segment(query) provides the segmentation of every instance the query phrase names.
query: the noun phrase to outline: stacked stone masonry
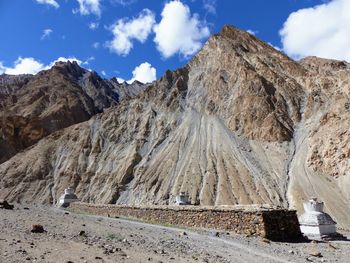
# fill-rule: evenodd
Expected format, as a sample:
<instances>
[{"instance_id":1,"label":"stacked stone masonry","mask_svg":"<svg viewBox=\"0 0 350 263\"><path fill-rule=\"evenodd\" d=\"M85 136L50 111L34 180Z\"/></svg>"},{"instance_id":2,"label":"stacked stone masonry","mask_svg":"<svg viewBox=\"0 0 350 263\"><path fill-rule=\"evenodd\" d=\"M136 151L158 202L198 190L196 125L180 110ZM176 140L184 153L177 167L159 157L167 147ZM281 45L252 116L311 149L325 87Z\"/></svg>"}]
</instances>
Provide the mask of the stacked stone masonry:
<instances>
[{"instance_id":1,"label":"stacked stone masonry","mask_svg":"<svg viewBox=\"0 0 350 263\"><path fill-rule=\"evenodd\" d=\"M131 206L109 205L99 205L83 203L72 203L70 207L71 211L110 217L121 217L141 220L147 222L162 224L195 228L202 228L226 231L245 235L258 236L275 241L289 241L294 242L302 239L297 216L295 210L254 208L232 208L180 206L179 207L163 206Z\"/></svg>"}]
</instances>

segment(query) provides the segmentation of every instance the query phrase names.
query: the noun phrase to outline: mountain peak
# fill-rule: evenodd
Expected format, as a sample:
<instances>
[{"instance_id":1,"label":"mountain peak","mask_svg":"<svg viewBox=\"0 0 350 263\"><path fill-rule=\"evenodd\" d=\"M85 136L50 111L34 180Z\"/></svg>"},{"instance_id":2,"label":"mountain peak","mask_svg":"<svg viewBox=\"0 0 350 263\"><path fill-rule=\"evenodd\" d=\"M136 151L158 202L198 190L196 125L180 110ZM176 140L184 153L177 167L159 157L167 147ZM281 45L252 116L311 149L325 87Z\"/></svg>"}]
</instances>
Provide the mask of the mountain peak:
<instances>
[{"instance_id":1,"label":"mountain peak","mask_svg":"<svg viewBox=\"0 0 350 263\"><path fill-rule=\"evenodd\" d=\"M62 73L66 75L69 75L75 78L80 78L83 74L88 72L87 70L79 66L79 64L75 61L71 61L67 60L69 61L57 61L51 69L52 70L57 70Z\"/></svg>"},{"instance_id":2,"label":"mountain peak","mask_svg":"<svg viewBox=\"0 0 350 263\"><path fill-rule=\"evenodd\" d=\"M247 32L239 29L238 28L228 24L225 24L222 28L218 35L224 36L232 38L237 37L239 35L245 34L250 35Z\"/></svg>"},{"instance_id":3,"label":"mountain peak","mask_svg":"<svg viewBox=\"0 0 350 263\"><path fill-rule=\"evenodd\" d=\"M59 61L55 62L54 66L57 67L68 67L66 66L70 67L74 66L75 67L80 67L78 63L76 61L72 61L68 60L69 61Z\"/></svg>"}]
</instances>

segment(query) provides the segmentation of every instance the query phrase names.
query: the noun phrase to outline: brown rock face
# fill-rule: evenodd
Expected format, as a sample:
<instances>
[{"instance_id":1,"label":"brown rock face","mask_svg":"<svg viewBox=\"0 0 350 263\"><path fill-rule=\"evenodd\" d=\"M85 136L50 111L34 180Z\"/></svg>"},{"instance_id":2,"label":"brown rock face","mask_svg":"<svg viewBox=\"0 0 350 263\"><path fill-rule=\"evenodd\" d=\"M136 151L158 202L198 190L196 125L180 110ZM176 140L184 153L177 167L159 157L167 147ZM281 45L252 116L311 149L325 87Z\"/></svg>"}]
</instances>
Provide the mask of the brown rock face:
<instances>
[{"instance_id":1,"label":"brown rock face","mask_svg":"<svg viewBox=\"0 0 350 263\"><path fill-rule=\"evenodd\" d=\"M30 147L22 146L24 150L0 165L0 198L11 200L54 202L68 186L73 186L82 201L99 203L136 204L173 204L178 192L186 192L192 204L211 205L252 204L270 204L301 209L301 202L313 196L319 197L325 202L327 211L344 227L350 227L348 220L350 191L349 156L349 95L350 68L348 63L314 58L309 58L297 63L249 34L226 25L220 33L211 37L200 52L183 68L172 72L168 71L161 79L145 87L120 85L115 80L105 81L96 76L91 76L100 87L96 93L83 81L79 70L68 70L54 78L47 78L46 90L54 86L57 91L41 96L35 95L45 87L38 88L29 95L24 89L47 75L47 71L35 76L23 87L16 91L16 99L24 103L10 103L10 109L26 119L2 128L2 133L15 134L34 141L39 139L42 126L44 137ZM53 116L69 116L73 120L78 112L79 121L71 121L48 132ZM120 103L96 115L103 108L114 104L103 104L111 98L108 87L123 98ZM39 121L46 120L45 125L27 124L28 116ZM13 149L14 140L4 139L6 147ZM17 123L24 123L14 132ZM46 99L54 94L55 100Z\"/></svg>"}]
</instances>

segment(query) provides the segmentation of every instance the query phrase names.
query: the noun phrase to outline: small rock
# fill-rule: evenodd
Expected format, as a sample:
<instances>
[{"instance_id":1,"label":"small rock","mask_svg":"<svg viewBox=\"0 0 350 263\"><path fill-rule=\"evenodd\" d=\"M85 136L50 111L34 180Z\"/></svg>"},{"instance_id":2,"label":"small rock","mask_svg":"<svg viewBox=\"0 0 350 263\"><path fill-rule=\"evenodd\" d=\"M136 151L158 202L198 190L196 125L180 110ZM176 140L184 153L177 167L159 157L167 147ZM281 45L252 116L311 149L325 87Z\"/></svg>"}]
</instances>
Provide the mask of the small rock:
<instances>
[{"instance_id":1,"label":"small rock","mask_svg":"<svg viewBox=\"0 0 350 263\"><path fill-rule=\"evenodd\" d=\"M217 232L213 231L215 232L210 232L209 235L213 237L219 237L220 233L219 235L219 232Z\"/></svg>"},{"instance_id":2,"label":"small rock","mask_svg":"<svg viewBox=\"0 0 350 263\"><path fill-rule=\"evenodd\" d=\"M264 238L261 240L265 243L270 243L272 242L268 239Z\"/></svg>"},{"instance_id":3,"label":"small rock","mask_svg":"<svg viewBox=\"0 0 350 263\"><path fill-rule=\"evenodd\" d=\"M340 248L336 247L333 245L329 243L328 242L329 247L335 250L339 249Z\"/></svg>"},{"instance_id":4,"label":"small rock","mask_svg":"<svg viewBox=\"0 0 350 263\"><path fill-rule=\"evenodd\" d=\"M34 233L44 233L45 231L42 225L36 224L38 225L33 225L32 228L31 232Z\"/></svg>"},{"instance_id":5,"label":"small rock","mask_svg":"<svg viewBox=\"0 0 350 263\"><path fill-rule=\"evenodd\" d=\"M309 254L312 256L316 257L320 257L319 258L323 257L321 253L319 252L314 252Z\"/></svg>"},{"instance_id":6,"label":"small rock","mask_svg":"<svg viewBox=\"0 0 350 263\"><path fill-rule=\"evenodd\" d=\"M83 230L79 232L79 236L87 237L85 236L87 236L85 230L84 232Z\"/></svg>"},{"instance_id":7,"label":"small rock","mask_svg":"<svg viewBox=\"0 0 350 263\"><path fill-rule=\"evenodd\" d=\"M4 201L0 201L0 208L8 210L13 210L14 206L14 205L9 204L5 199Z\"/></svg>"},{"instance_id":8,"label":"small rock","mask_svg":"<svg viewBox=\"0 0 350 263\"><path fill-rule=\"evenodd\" d=\"M293 255L295 252L293 250L289 250L288 253Z\"/></svg>"}]
</instances>

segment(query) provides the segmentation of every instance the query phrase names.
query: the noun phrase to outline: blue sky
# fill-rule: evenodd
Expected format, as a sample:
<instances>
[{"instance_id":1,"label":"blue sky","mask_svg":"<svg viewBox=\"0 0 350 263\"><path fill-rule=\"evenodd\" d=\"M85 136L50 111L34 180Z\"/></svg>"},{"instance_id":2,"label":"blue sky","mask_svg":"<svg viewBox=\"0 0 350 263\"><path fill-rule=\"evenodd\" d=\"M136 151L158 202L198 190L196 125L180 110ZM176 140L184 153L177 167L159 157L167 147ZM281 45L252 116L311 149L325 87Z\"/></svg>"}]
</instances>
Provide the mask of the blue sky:
<instances>
[{"instance_id":1,"label":"blue sky","mask_svg":"<svg viewBox=\"0 0 350 263\"><path fill-rule=\"evenodd\" d=\"M133 78L132 73L137 66L146 62L143 74L154 74L149 69L156 68L156 78L161 77L167 69L173 70L186 64L198 47L206 41L208 35L219 31L224 24L232 24L242 29L255 31L256 36L282 49L296 58L311 54L321 55L325 53L312 51L312 46L304 52L305 43L299 43L302 36L298 37L301 31L309 32L308 19L314 15L320 20L320 27L324 21L318 14L325 8L324 15L327 21L330 5L338 3L340 9L350 1L344 0L323 1L319 0L190 0L167 1L147 0L0 0L0 30L2 34L0 45L0 71L10 73L15 66L14 62L20 63L19 58L30 58L41 64L40 69L48 66L60 57L77 59L82 62L82 66L96 71L102 76L108 78L115 76L128 80ZM345 18L331 29L336 32L349 16L344 14ZM286 21L290 24L284 28L284 40L279 33ZM174 16L182 20L179 26L184 28L176 28L177 21L174 21ZM346 46L349 42L349 35L344 43L345 53L349 51ZM338 57L328 50L331 54L324 57ZM348 32L348 25L343 31ZM132 24L136 19L140 22ZM167 15L164 11L167 6ZM319 8L320 12L314 12ZM337 37L334 41L340 41ZM297 13L290 17L293 12Z\"/></svg>"}]
</instances>

